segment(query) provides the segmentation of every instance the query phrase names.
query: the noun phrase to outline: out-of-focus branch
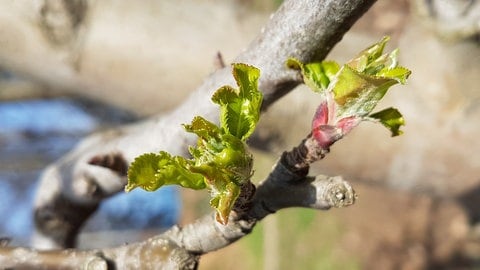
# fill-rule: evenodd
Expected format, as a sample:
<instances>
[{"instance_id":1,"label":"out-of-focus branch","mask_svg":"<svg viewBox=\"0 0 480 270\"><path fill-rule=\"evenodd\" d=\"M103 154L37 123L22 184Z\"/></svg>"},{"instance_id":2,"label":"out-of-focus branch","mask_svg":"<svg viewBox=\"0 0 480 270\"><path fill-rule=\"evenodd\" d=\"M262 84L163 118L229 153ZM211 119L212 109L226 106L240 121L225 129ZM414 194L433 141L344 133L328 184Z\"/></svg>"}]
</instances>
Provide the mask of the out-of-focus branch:
<instances>
[{"instance_id":1,"label":"out-of-focus branch","mask_svg":"<svg viewBox=\"0 0 480 270\"><path fill-rule=\"evenodd\" d=\"M480 2L475 0L467 1L445 1L435 0L427 1L415 0L417 1L412 1L414 9L424 20L424 23L441 37L451 41L455 41L472 38L478 40L480 33Z\"/></svg>"},{"instance_id":2,"label":"out-of-focus branch","mask_svg":"<svg viewBox=\"0 0 480 270\"><path fill-rule=\"evenodd\" d=\"M33 240L34 246L42 248L61 248L74 246L76 234L83 223L97 207L101 200L122 190L126 182L126 178L124 168L137 156L143 153L164 150L175 155L186 155L187 146L195 143L194 138L183 131L181 124L189 122L195 115L201 115L210 120L216 121L217 108L208 100L212 93L222 85L234 84L229 67L215 71L181 106L170 114L154 117L141 123L113 131L94 135L86 139L67 155L48 167L43 174L35 203L35 220L36 230ZM291 90L301 82L300 76L295 72L286 68L284 62L289 57L294 57L302 62L321 61L352 25L375 1L371 0L354 1L350 0L299 0L285 1L256 39L251 44L248 49L237 57L236 61L250 64L259 68L262 72L258 87L264 92L264 109ZM74 219L71 213L75 213Z\"/></svg>"},{"instance_id":3,"label":"out-of-focus branch","mask_svg":"<svg viewBox=\"0 0 480 270\"><path fill-rule=\"evenodd\" d=\"M156 238L152 238L142 242L130 244L114 248L94 250L78 250L40 251L32 249L20 247L0 247L0 264L7 269L106 269L194 269L198 262L198 256L194 254L189 253L184 249L177 246L173 242L166 239Z\"/></svg>"}]
</instances>

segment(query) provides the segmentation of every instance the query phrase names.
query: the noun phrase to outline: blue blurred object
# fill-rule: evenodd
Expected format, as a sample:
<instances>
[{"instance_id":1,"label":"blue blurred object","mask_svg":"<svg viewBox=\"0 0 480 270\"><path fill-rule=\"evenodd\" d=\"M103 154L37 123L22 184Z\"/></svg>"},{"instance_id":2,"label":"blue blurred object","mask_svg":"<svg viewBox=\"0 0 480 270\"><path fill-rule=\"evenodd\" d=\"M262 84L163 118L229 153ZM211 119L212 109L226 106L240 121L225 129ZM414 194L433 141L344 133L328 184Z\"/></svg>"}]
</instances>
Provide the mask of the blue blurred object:
<instances>
[{"instance_id":1,"label":"blue blurred object","mask_svg":"<svg viewBox=\"0 0 480 270\"><path fill-rule=\"evenodd\" d=\"M102 127L128 122L136 118L124 111L91 101L60 99L35 100L15 102L0 102L0 237L11 237L13 245L27 245L33 228L32 205L36 190L36 183L42 169L47 165L60 157L73 147L82 137ZM85 231L160 229L172 226L178 221L181 206L178 189L169 185L155 192L146 192L142 190L135 190L129 193L120 193L104 201L97 212L86 224Z\"/></svg>"},{"instance_id":2,"label":"blue blurred object","mask_svg":"<svg viewBox=\"0 0 480 270\"><path fill-rule=\"evenodd\" d=\"M28 131L35 134L58 133L72 134L77 133L87 133L92 131L97 127L98 123L93 116L89 115L71 101L64 99L55 99L51 100L32 100L17 102L6 102L0 103L0 133L16 133Z\"/></svg>"},{"instance_id":3,"label":"blue blurred object","mask_svg":"<svg viewBox=\"0 0 480 270\"><path fill-rule=\"evenodd\" d=\"M21 244L26 242L29 238L33 229L32 208L33 199L36 188L36 183L32 184L26 187L22 185L16 185L19 176L22 176L16 173L12 174L6 173L0 175L0 218L2 221L0 224L0 237L6 237L13 238L13 244ZM26 173L24 177L27 175L32 176L32 173Z\"/></svg>"},{"instance_id":4,"label":"blue blurred object","mask_svg":"<svg viewBox=\"0 0 480 270\"><path fill-rule=\"evenodd\" d=\"M171 186L166 186L154 192L148 192L140 189L136 189L128 193L120 193L111 198L104 201L100 207L97 216L101 216L105 223L107 223L109 228L113 228L118 230L127 229L162 228L167 228L177 223L179 216L181 204L177 187ZM97 225L92 224L90 229L102 230L107 228L96 227Z\"/></svg>"}]
</instances>

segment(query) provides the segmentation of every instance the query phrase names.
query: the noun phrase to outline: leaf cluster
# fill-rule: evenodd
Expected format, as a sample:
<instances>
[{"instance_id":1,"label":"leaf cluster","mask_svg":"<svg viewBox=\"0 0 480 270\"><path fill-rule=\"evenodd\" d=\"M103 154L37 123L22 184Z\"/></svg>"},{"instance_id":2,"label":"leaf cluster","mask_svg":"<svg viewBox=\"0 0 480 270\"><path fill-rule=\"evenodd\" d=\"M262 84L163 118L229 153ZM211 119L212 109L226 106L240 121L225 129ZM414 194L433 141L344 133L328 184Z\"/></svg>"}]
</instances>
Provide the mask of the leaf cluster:
<instances>
[{"instance_id":1,"label":"leaf cluster","mask_svg":"<svg viewBox=\"0 0 480 270\"><path fill-rule=\"evenodd\" d=\"M172 156L166 152L150 153L137 157L131 165L128 172L128 183L125 189L129 191L137 187L150 191L154 191L162 186L175 184L186 188L199 189L209 188L212 198L210 203L217 213L216 217L219 222L225 225L228 221L228 216L240 192L241 186L250 180L252 173L252 166L253 160L245 142L253 132L259 119L262 98L262 94L258 89L258 80L260 73L257 68L244 64L233 64L233 75L237 83L238 89L228 86L223 86L213 94L212 101L220 106L220 127L213 123L199 116L195 117L190 124L183 125L186 131L198 135L197 146L188 148L192 158L188 159L178 156Z\"/></svg>"},{"instance_id":2,"label":"leaf cluster","mask_svg":"<svg viewBox=\"0 0 480 270\"><path fill-rule=\"evenodd\" d=\"M359 55L342 66L335 62L331 61L304 64L294 58L287 61L287 66L301 71L305 84L315 92L321 93L324 97L324 102L319 107L313 121L312 129L326 129L330 127L339 128L338 132L327 136L334 136L338 139L347 133L355 126L363 120L370 120L379 122L391 131L392 137L402 134L400 127L406 123L402 115L396 108L388 108L375 113L371 113L378 103L384 96L390 87L398 83L405 84L408 77L411 73L408 69L398 66L398 48L387 54L382 54L390 37L386 37L359 53Z\"/></svg>"},{"instance_id":3,"label":"leaf cluster","mask_svg":"<svg viewBox=\"0 0 480 270\"><path fill-rule=\"evenodd\" d=\"M252 157L245 142L254 131L259 119L263 95L258 89L259 69L248 65L238 63L233 65L233 75L239 87L223 86L214 93L211 100L220 106L219 126L200 116L196 116L190 123L182 125L186 131L198 135L197 145L189 147L190 159L179 156L173 156L166 152L144 154L136 158L129 168L126 192L138 187L149 191L153 191L165 185L179 185L183 187L195 189L209 189L211 194L210 204L216 211L216 218L220 223L225 224L243 185L249 182L252 175ZM372 114L377 104L384 96L389 88L398 83L405 84L410 73L408 69L398 66L398 49L383 55L383 49L390 38L384 37L381 41L364 50L356 57L342 66L332 61L304 64L295 59L288 59L287 66L300 71L307 86L324 97L316 112L312 124L312 135L322 149L326 149L349 132L362 121L369 120L379 122L389 129L394 137L401 134L400 127L405 123L402 115L396 108L388 108Z\"/></svg>"}]
</instances>

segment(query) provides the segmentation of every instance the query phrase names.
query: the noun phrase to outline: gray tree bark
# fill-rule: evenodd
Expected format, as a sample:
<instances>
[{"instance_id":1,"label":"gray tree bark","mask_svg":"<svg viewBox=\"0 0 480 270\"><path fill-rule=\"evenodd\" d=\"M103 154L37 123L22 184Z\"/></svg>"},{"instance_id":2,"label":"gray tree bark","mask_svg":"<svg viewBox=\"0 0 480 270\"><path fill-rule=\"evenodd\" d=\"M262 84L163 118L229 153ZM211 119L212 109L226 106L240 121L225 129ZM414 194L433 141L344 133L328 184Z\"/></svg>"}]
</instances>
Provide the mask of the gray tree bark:
<instances>
[{"instance_id":1,"label":"gray tree bark","mask_svg":"<svg viewBox=\"0 0 480 270\"><path fill-rule=\"evenodd\" d=\"M257 222L261 220L268 215L285 208L292 207L302 207L325 210L335 207L344 207L355 203L356 195L352 187L340 177L319 176L312 178L307 176L310 164L324 157L328 150L319 147L309 135L298 147L284 153L268 177L260 184L254 193L255 187L244 189L231 214L227 225L223 225L217 222L213 213L205 216L184 227L175 226L164 233L141 242L113 248L80 251L71 249L56 251L40 251L32 249L0 247L0 264L6 268L39 269L50 269L55 268L70 269L195 269L198 264L198 260L201 255L227 246L250 233Z\"/></svg>"},{"instance_id":2,"label":"gray tree bark","mask_svg":"<svg viewBox=\"0 0 480 270\"><path fill-rule=\"evenodd\" d=\"M189 122L195 115L201 115L210 120L216 122L217 109L209 100L212 93L222 85L234 85L229 66L212 73L181 106L169 114L157 116L140 123L88 137L67 155L48 167L43 174L35 203L35 230L34 244L37 248L48 249L74 247L76 235L85 221L95 210L102 200L122 190L126 182L126 170L135 157L142 153L163 150L175 155L187 155L187 146L195 143L194 138L183 131L180 124ZM248 234L257 221L269 214L286 207L298 206L322 209L347 205L353 203L355 196L350 186L338 178L318 178L314 180L305 176L310 163L322 157L329 149L310 149L300 146L302 160L296 160L285 155L267 180L233 212L232 222L221 228L210 215L183 228L175 227L162 235L142 243L111 249L90 251L40 252L24 249L1 248L0 260L14 266L26 264L25 259L34 256L47 265L55 257L68 267L89 264L107 267L111 265L133 267L139 265L127 263L162 263L167 270L173 259L175 267L188 268L195 265L199 255L221 248ZM292 56L303 62L321 61L353 24L376 1L372 0L305 0L301 1L292 0L284 2L258 36L245 51L234 60L259 67L262 73L258 86L264 94L264 110L302 82L299 74L285 67L285 60ZM66 11L86 8L81 0L69 4L65 1L58 1ZM141 256L149 256L149 260L134 259L128 262L124 252L137 252ZM75 31L81 27L82 20L70 17L68 26ZM47 21L48 29L53 33L60 29ZM55 42L72 40L68 36L60 35ZM151 258L153 252L159 261Z\"/></svg>"}]
</instances>

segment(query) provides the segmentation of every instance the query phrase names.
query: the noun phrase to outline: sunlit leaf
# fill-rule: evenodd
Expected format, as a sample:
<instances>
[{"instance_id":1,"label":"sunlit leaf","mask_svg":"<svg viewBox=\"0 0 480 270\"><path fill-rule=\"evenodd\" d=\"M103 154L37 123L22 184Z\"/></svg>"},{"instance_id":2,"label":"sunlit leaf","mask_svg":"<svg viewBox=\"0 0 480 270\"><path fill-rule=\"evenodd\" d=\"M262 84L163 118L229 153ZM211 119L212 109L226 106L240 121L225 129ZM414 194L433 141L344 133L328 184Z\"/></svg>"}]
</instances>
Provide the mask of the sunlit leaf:
<instances>
[{"instance_id":1,"label":"sunlit leaf","mask_svg":"<svg viewBox=\"0 0 480 270\"><path fill-rule=\"evenodd\" d=\"M186 124L183 125L186 131L193 133L195 133L198 137L206 139L215 138L219 138L221 133L220 130L217 125L207 120L200 116L195 116L190 125Z\"/></svg>"},{"instance_id":2,"label":"sunlit leaf","mask_svg":"<svg viewBox=\"0 0 480 270\"><path fill-rule=\"evenodd\" d=\"M322 93L320 104L315 113L312 123L312 136L322 148L327 149L334 143L347 134L362 121L369 119L374 119L389 128L393 137L401 134L400 127L404 122L402 115L395 109L388 109L368 116L388 91L390 87L398 83L405 84L411 72L406 68L398 66L398 48L387 54L383 52L390 37L384 38L361 52L353 59L341 67L334 62L309 63L305 64L293 58L287 61L287 66L293 69L301 71L304 81L313 91Z\"/></svg>"},{"instance_id":3,"label":"sunlit leaf","mask_svg":"<svg viewBox=\"0 0 480 270\"><path fill-rule=\"evenodd\" d=\"M375 75L380 77L391 78L397 80L400 84L405 84L407 79L411 73L411 71L403 67L394 67L396 68L386 69L382 69Z\"/></svg>"},{"instance_id":4,"label":"sunlit leaf","mask_svg":"<svg viewBox=\"0 0 480 270\"><path fill-rule=\"evenodd\" d=\"M331 61L327 61L316 63L303 64L298 60L294 58L289 58L286 63L287 67L294 69L301 70L305 84L311 88L315 92L320 92L325 91L333 78L340 68L337 62Z\"/></svg>"},{"instance_id":5,"label":"sunlit leaf","mask_svg":"<svg viewBox=\"0 0 480 270\"><path fill-rule=\"evenodd\" d=\"M136 158L130 167L128 174L128 183L125 189L128 191L134 188L139 187L152 192L162 186L174 184L193 189L209 188L212 197L211 204L216 211L216 218L221 224L226 224L230 213L240 192L240 187L251 179L253 158L249 152L245 141L253 132L259 119L262 98L262 94L258 89L259 70L254 67L243 64L233 64L233 75L237 83L238 89L228 86L223 86L214 93L212 101L220 105L220 127L200 116L196 116L190 124L184 124L185 131L198 135L197 145L188 147L193 159L188 159L178 156L173 156L163 151L158 154L145 154Z\"/></svg>"},{"instance_id":6,"label":"sunlit leaf","mask_svg":"<svg viewBox=\"0 0 480 270\"><path fill-rule=\"evenodd\" d=\"M216 220L220 223L224 225L228 223L228 218L230 213L233 208L234 204L240 193L240 186L233 183L227 183L219 189L216 190L216 195L214 195L210 202L211 206L216 209Z\"/></svg>"},{"instance_id":7,"label":"sunlit leaf","mask_svg":"<svg viewBox=\"0 0 480 270\"><path fill-rule=\"evenodd\" d=\"M380 99L382 99L389 87L397 83L397 81L389 78L368 76L357 72L348 66L344 66L339 72L336 83L332 88L335 101L339 106L337 113L337 117L360 116L360 117L365 116L371 112L375 107Z\"/></svg>"},{"instance_id":8,"label":"sunlit leaf","mask_svg":"<svg viewBox=\"0 0 480 270\"><path fill-rule=\"evenodd\" d=\"M401 126L405 125L405 121L402 115L397 109L393 108L388 108L379 112L369 115L369 117L377 120L390 130L392 136L397 136L402 134L403 132L400 130Z\"/></svg>"},{"instance_id":9,"label":"sunlit leaf","mask_svg":"<svg viewBox=\"0 0 480 270\"><path fill-rule=\"evenodd\" d=\"M229 86L225 86L217 90L212 97L212 101L220 105L221 109L220 122L222 127L227 133L231 134L244 141L252 134L259 119L262 100L262 93L258 89L258 80L260 72L257 68L243 64L233 64L233 75L239 88L235 89Z\"/></svg>"},{"instance_id":10,"label":"sunlit leaf","mask_svg":"<svg viewBox=\"0 0 480 270\"><path fill-rule=\"evenodd\" d=\"M384 36L380 42L374 44L360 52L355 58L351 60L345 64L353 69L363 73L367 68L371 67L371 64L380 58L382 58L382 54L386 44L390 39L388 36Z\"/></svg>"},{"instance_id":11,"label":"sunlit leaf","mask_svg":"<svg viewBox=\"0 0 480 270\"><path fill-rule=\"evenodd\" d=\"M161 158L159 154L147 153L135 158L134 162L130 166L128 172L128 183L125 189L127 192L132 190L137 187L140 187L148 191L153 191L159 188L162 184L157 181L155 175L158 169L158 164Z\"/></svg>"},{"instance_id":12,"label":"sunlit leaf","mask_svg":"<svg viewBox=\"0 0 480 270\"><path fill-rule=\"evenodd\" d=\"M124 190L129 191L137 187L140 187L145 190L150 191L154 191L161 187L161 186L174 184L193 189L201 189L206 187L202 175L190 172L187 168L187 161L181 157L173 157L169 154L163 151L158 154L150 153L142 155L136 158L129 168L128 173L128 183Z\"/></svg>"}]
</instances>

